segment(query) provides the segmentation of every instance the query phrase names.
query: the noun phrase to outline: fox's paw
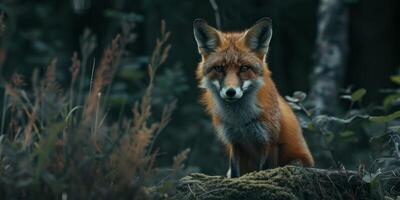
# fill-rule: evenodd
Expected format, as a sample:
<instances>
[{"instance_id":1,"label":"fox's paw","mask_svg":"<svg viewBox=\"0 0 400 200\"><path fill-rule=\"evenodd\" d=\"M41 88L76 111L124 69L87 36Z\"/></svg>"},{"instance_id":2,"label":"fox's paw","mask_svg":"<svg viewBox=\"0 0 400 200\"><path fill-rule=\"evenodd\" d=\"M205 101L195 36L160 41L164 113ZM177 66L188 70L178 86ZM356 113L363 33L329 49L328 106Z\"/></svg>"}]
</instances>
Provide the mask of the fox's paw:
<instances>
[{"instance_id":1,"label":"fox's paw","mask_svg":"<svg viewBox=\"0 0 400 200\"><path fill-rule=\"evenodd\" d=\"M226 178L231 178L231 168L229 168L226 175L228 177Z\"/></svg>"}]
</instances>

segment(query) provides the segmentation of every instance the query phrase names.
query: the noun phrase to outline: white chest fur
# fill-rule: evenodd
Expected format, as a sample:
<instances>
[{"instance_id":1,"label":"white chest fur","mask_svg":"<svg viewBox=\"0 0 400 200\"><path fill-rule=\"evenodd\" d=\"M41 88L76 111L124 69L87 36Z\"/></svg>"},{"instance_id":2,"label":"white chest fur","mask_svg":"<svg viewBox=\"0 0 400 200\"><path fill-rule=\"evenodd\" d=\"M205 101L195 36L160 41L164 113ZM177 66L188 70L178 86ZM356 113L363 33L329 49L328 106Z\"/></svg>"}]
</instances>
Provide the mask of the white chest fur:
<instances>
[{"instance_id":1,"label":"white chest fur","mask_svg":"<svg viewBox=\"0 0 400 200\"><path fill-rule=\"evenodd\" d=\"M214 110L215 114L219 116L221 120L221 124L216 128L219 136L222 141L228 143L238 143L265 144L269 139L269 135L267 125L257 119L261 113L261 109L257 106L255 96L247 96L235 102L225 102L224 100L216 98Z\"/></svg>"}]
</instances>

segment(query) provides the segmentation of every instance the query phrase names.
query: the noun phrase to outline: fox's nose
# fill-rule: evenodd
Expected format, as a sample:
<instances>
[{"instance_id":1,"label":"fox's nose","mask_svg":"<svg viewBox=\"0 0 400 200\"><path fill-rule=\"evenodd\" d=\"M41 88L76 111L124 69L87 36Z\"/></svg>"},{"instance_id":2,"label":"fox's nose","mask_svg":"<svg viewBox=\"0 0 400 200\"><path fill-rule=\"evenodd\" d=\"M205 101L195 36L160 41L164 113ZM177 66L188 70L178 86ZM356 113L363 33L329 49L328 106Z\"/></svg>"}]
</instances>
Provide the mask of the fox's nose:
<instances>
[{"instance_id":1,"label":"fox's nose","mask_svg":"<svg viewBox=\"0 0 400 200\"><path fill-rule=\"evenodd\" d=\"M236 94L236 90L233 88L229 88L226 92L226 96L230 98L234 97Z\"/></svg>"},{"instance_id":2,"label":"fox's nose","mask_svg":"<svg viewBox=\"0 0 400 200\"><path fill-rule=\"evenodd\" d=\"M228 101L235 100L236 100L242 97L243 93L243 91L239 88L229 87L225 87L220 90L220 97Z\"/></svg>"}]
</instances>

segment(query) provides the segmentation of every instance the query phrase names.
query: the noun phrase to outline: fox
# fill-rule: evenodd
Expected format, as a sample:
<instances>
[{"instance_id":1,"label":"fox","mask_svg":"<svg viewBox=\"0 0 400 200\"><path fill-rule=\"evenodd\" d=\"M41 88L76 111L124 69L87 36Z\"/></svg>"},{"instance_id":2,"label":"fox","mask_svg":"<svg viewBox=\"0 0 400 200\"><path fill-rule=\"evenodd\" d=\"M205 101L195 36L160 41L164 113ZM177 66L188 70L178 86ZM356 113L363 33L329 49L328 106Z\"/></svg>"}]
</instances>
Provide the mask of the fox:
<instances>
[{"instance_id":1,"label":"fox","mask_svg":"<svg viewBox=\"0 0 400 200\"><path fill-rule=\"evenodd\" d=\"M300 162L303 167L314 167L314 161L304 137L298 120L289 105L279 93L271 77L271 72L267 64L267 57L272 35L272 19L265 17L259 20L250 28L241 32L223 32L211 26L203 19L195 19L193 23L194 36L201 59L197 67L196 76L202 90L201 101L204 105L207 112L211 117L213 126L218 138L226 148L229 158L229 168L226 177L233 178L255 171L274 168L290 164L295 161Z\"/></svg>"}]
</instances>

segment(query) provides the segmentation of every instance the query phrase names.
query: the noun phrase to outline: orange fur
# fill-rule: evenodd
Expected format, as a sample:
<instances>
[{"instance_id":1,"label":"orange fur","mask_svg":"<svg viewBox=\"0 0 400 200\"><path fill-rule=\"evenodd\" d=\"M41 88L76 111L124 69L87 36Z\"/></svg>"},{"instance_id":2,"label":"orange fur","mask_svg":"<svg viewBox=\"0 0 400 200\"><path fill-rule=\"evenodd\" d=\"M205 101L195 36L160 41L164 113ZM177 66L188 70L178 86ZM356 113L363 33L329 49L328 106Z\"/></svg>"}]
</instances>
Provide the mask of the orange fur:
<instances>
[{"instance_id":1,"label":"orange fur","mask_svg":"<svg viewBox=\"0 0 400 200\"><path fill-rule=\"evenodd\" d=\"M234 154L240 158L239 163L241 167L240 174L244 174L258 169L255 163L258 163L257 159L264 156L269 159L272 167L280 166L288 164L295 160L299 161L305 166L314 166L314 161L302 134L302 130L296 117L291 109L285 101L279 94L271 78L271 74L265 61L265 54L252 52L243 40L246 32L236 33L225 33L218 31L219 44L213 52L209 54L202 52L202 59L197 68L197 77L200 83L205 75L205 66L210 65L224 65L228 69L244 65L258 65L262 66L263 85L258 91L257 96L257 103L262 111L260 115L257 119L267 126L269 131L271 141L263 147L254 147L250 145L238 146L235 144L226 144L227 150L231 158ZM211 91L204 90L201 101L212 118L213 126L218 127L221 123L221 118L214 112L215 104Z\"/></svg>"}]
</instances>

